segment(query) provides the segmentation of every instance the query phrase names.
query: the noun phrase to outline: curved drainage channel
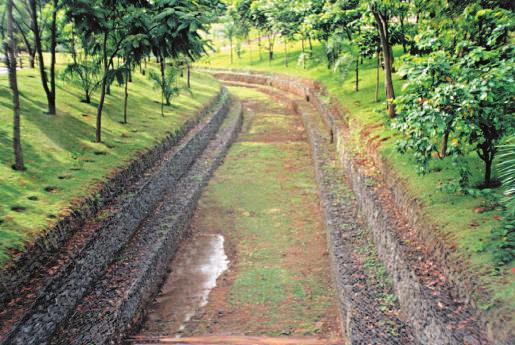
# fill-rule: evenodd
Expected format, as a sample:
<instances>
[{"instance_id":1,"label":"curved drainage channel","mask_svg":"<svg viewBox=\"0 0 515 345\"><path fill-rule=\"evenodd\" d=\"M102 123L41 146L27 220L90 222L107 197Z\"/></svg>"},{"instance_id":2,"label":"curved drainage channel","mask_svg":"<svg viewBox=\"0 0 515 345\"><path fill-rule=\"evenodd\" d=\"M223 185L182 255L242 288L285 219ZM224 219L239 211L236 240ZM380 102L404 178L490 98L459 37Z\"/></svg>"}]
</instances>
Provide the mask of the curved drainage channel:
<instances>
[{"instance_id":1,"label":"curved drainage channel","mask_svg":"<svg viewBox=\"0 0 515 345\"><path fill-rule=\"evenodd\" d=\"M176 257L169 266L170 273L165 282L158 296L148 312L147 320L139 333L144 336L165 334L179 338L188 323L198 310L207 304L209 294L216 285L217 280L220 276L229 267L229 261L224 249L224 237L219 234L195 234L179 251Z\"/></svg>"},{"instance_id":2,"label":"curved drainage channel","mask_svg":"<svg viewBox=\"0 0 515 345\"><path fill-rule=\"evenodd\" d=\"M339 324L336 298L332 284L326 237L315 175L306 134L301 118L292 109L288 100L244 87L231 87L230 92L241 100L244 118L243 129L203 192L190 224L191 238L185 241L168 267L169 273L153 303L148 305L139 333L129 338L129 342L137 344L160 344L314 345L343 344Z\"/></svg>"}]
</instances>

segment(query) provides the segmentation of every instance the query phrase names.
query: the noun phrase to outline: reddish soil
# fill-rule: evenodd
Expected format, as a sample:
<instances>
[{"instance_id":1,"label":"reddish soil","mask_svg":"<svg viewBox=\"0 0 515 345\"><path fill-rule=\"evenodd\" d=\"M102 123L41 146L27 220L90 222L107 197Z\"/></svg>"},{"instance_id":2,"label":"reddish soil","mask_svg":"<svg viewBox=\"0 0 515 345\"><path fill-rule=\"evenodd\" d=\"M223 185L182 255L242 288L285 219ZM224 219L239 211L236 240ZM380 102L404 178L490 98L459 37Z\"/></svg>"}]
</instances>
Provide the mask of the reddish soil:
<instances>
[{"instance_id":1,"label":"reddish soil","mask_svg":"<svg viewBox=\"0 0 515 345\"><path fill-rule=\"evenodd\" d=\"M295 338L291 337L258 337L254 336L250 337L240 336L208 336L204 337L191 337L185 338L157 337L153 338L141 337L136 337L132 340L137 344L147 344L154 343L159 344L206 345L289 345L338 345L337 342L330 340L325 340L317 338L299 337Z\"/></svg>"}]
</instances>

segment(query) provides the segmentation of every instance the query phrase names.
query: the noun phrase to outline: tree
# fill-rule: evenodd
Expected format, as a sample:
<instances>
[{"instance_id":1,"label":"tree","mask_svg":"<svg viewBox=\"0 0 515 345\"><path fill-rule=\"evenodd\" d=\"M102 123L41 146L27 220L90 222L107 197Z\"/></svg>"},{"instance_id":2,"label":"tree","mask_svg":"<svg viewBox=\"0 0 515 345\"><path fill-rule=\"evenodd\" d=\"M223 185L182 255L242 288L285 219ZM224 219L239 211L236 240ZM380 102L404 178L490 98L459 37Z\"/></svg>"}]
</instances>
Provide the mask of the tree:
<instances>
[{"instance_id":1,"label":"tree","mask_svg":"<svg viewBox=\"0 0 515 345\"><path fill-rule=\"evenodd\" d=\"M230 59L230 63L233 64L233 41L236 34L237 29L235 24L229 16L229 19L225 22L224 27L223 33L225 38L229 40Z\"/></svg>"},{"instance_id":2,"label":"tree","mask_svg":"<svg viewBox=\"0 0 515 345\"><path fill-rule=\"evenodd\" d=\"M56 95L55 72L56 57L57 35L57 20L58 0L52 0L52 16L50 28L50 53L51 57L50 66L50 79L49 81L45 67L43 52L43 47L41 35L40 25L38 17L38 5L36 0L28 0L29 4L29 10L31 18L31 26L34 36L35 48L38 58L41 82L47 98L48 108L48 114L52 115L56 115Z\"/></svg>"},{"instance_id":3,"label":"tree","mask_svg":"<svg viewBox=\"0 0 515 345\"><path fill-rule=\"evenodd\" d=\"M124 85L123 123L127 124L128 112L129 84L131 80L131 71L135 65L140 64L145 57L150 54L152 48L151 43L151 39L149 35L149 29L150 21L145 13L140 13L129 22L130 26L126 29L128 36L123 45L120 54L124 60L124 64L115 71L118 81Z\"/></svg>"},{"instance_id":4,"label":"tree","mask_svg":"<svg viewBox=\"0 0 515 345\"><path fill-rule=\"evenodd\" d=\"M13 7L13 0L7 0L6 5L7 27L7 38L4 37L4 49L6 52L6 60L9 76L9 84L12 92L13 108L13 144L15 163L13 167L16 170L25 170L23 156L21 141L20 114L20 108L19 93L17 81L16 61L15 50L14 28Z\"/></svg>"},{"instance_id":5,"label":"tree","mask_svg":"<svg viewBox=\"0 0 515 345\"><path fill-rule=\"evenodd\" d=\"M144 7L149 5L145 0L129 0L123 1L101 0L66 0L67 16L75 23L77 30L85 40L96 40L100 43L98 49L100 53L102 66L102 75L100 89L100 99L97 109L95 142L101 142L102 124L102 113L105 101L107 87L109 82L114 59L120 52L124 43L132 39L132 35L129 34L126 29L131 26L133 20L140 21L140 10Z\"/></svg>"},{"instance_id":6,"label":"tree","mask_svg":"<svg viewBox=\"0 0 515 345\"><path fill-rule=\"evenodd\" d=\"M30 13L27 6L25 1L20 5L13 4L14 11L13 13L14 21L15 25L24 43L29 59L29 67L34 69L35 65L34 61L36 52L34 38L31 34L31 26L29 18L30 18Z\"/></svg>"},{"instance_id":7,"label":"tree","mask_svg":"<svg viewBox=\"0 0 515 345\"><path fill-rule=\"evenodd\" d=\"M356 51L358 47L354 44L358 41L354 39L354 35L360 32L361 28L360 23L361 14L364 10L359 8L359 0L339 0L332 3L327 3L324 9L324 13L323 18L326 22L332 33L330 37L336 36L337 39L342 40L340 33L345 36L348 42L344 45L347 49L346 53L347 59L351 57L355 64L355 91L359 91L359 55Z\"/></svg>"},{"instance_id":8,"label":"tree","mask_svg":"<svg viewBox=\"0 0 515 345\"><path fill-rule=\"evenodd\" d=\"M237 51L239 59L242 51L241 46L241 41L247 40L247 44L249 51L249 59L252 63L252 46L250 41L250 37L251 23L249 20L248 16L244 15L242 16L239 11L243 9L238 8L238 6L245 6L248 1L244 0L237 0L233 6L229 8L228 12L231 16L235 24L237 29L236 36L239 41L237 44L237 48L240 47Z\"/></svg>"},{"instance_id":9,"label":"tree","mask_svg":"<svg viewBox=\"0 0 515 345\"><path fill-rule=\"evenodd\" d=\"M321 0L312 0L310 1L296 1L294 4L294 9L297 13L299 20L298 33L301 38L301 46L302 52L300 58L304 68L306 67L305 63L307 59L312 57L312 50L311 39L314 35L316 29L315 24L321 13L324 5L325 1ZM309 50L306 55L305 42L307 40L309 44Z\"/></svg>"},{"instance_id":10,"label":"tree","mask_svg":"<svg viewBox=\"0 0 515 345\"><path fill-rule=\"evenodd\" d=\"M467 94L461 105L468 107L468 114L461 119L465 125L462 130L467 137L468 141L475 149L485 166L484 175L484 185L488 187L492 186L492 167L499 143L505 134L512 133L515 127L513 96L515 92L515 60L512 48L508 47L487 52L482 46L473 50L460 61L460 70L462 81L467 86Z\"/></svg>"},{"instance_id":11,"label":"tree","mask_svg":"<svg viewBox=\"0 0 515 345\"><path fill-rule=\"evenodd\" d=\"M101 80L101 64L98 58L96 58L92 55L90 47L91 43L90 44L86 38L82 43L81 51L77 51L75 40L75 37L72 37L70 47L69 47L73 61L73 63L67 65L61 75L63 80L71 82L74 84L79 86L84 92L84 97L81 101L85 103L91 103L91 97L93 92L100 86Z\"/></svg>"},{"instance_id":12,"label":"tree","mask_svg":"<svg viewBox=\"0 0 515 345\"><path fill-rule=\"evenodd\" d=\"M150 71L149 76L150 80L154 81L155 88L161 90L162 98L161 103L165 105L164 101L166 102L166 106L171 106L172 98L179 94L180 90L177 86L177 78L178 72L177 68L173 67L168 67L165 74L165 78L163 79L160 74L152 70ZM163 107L162 109L162 116L164 116Z\"/></svg>"},{"instance_id":13,"label":"tree","mask_svg":"<svg viewBox=\"0 0 515 345\"><path fill-rule=\"evenodd\" d=\"M366 16L361 19L362 27L358 34L355 38L356 44L358 46L359 54L362 58L369 58L376 57L376 77L375 98L375 102L379 102L379 88L381 60L380 55L381 51L381 47L378 32L373 26L373 19L371 20Z\"/></svg>"},{"instance_id":14,"label":"tree","mask_svg":"<svg viewBox=\"0 0 515 345\"><path fill-rule=\"evenodd\" d=\"M159 59L161 82L162 99L166 98L167 88L166 90L167 81L166 58L178 59L182 56L186 56L193 60L205 52L206 43L199 33L205 30L206 24L210 19L206 13L209 13L206 3L198 2L193 2L186 0L157 0L153 7L152 28L149 32L149 37L151 38L154 55ZM162 115L164 114L164 104L162 100L161 109Z\"/></svg>"},{"instance_id":15,"label":"tree","mask_svg":"<svg viewBox=\"0 0 515 345\"><path fill-rule=\"evenodd\" d=\"M427 56L415 57L407 57L400 71L402 77L409 76L403 87L403 94L397 99L398 109L397 119L393 122L395 127L405 133L406 139L399 141L401 152L411 149L422 173L427 171L433 152L439 152L440 157L446 157L448 149L447 144L452 131L457 128L460 121L461 114L464 110L459 101L464 98L465 88L458 80L457 70L451 62L451 57L443 51L438 51ZM439 151L437 145L439 137L442 139ZM462 149L455 146L455 150Z\"/></svg>"},{"instance_id":16,"label":"tree","mask_svg":"<svg viewBox=\"0 0 515 345\"><path fill-rule=\"evenodd\" d=\"M283 0L274 0L267 8L267 13L268 21L270 21L272 31L280 34L283 39L285 52L284 57L284 61L286 68L288 65L288 59L287 44L289 40L293 39L294 34L299 30L299 18L298 14L293 7L291 1Z\"/></svg>"},{"instance_id":17,"label":"tree","mask_svg":"<svg viewBox=\"0 0 515 345\"><path fill-rule=\"evenodd\" d=\"M390 35L389 30L390 22L396 12L397 1L393 0L374 0L369 2L369 8L375 19L376 23L376 27L378 31L383 54L384 68L384 78L387 101L387 108L389 117L391 118L395 117L395 105L393 101L395 98L395 93L392 76L393 54L389 36Z\"/></svg>"},{"instance_id":18,"label":"tree","mask_svg":"<svg viewBox=\"0 0 515 345\"><path fill-rule=\"evenodd\" d=\"M274 47L276 39L277 33L274 29L273 23L274 7L274 0L257 0L252 3L251 8L253 21L255 26L261 30L264 31L267 38L268 44L268 58L270 64L273 59L274 55Z\"/></svg>"},{"instance_id":19,"label":"tree","mask_svg":"<svg viewBox=\"0 0 515 345\"><path fill-rule=\"evenodd\" d=\"M475 151L484 163L484 186L492 186L492 166L497 150L497 146L505 134L512 133L515 127L513 117L514 109L512 99L515 89L515 73L513 53L511 47L488 51L482 47L476 47L463 57L453 60L446 52L437 52L425 57L421 57L411 60L407 66L403 66L402 72L411 74L405 86L403 96L398 99L399 109L399 116L393 126L405 134L405 138L399 142L401 151L412 150L422 172L426 171L433 152L438 151L435 140L441 137L440 156L451 155L455 157L464 155L471 151ZM448 149L447 142L451 136L453 144L452 148Z\"/></svg>"}]
</instances>

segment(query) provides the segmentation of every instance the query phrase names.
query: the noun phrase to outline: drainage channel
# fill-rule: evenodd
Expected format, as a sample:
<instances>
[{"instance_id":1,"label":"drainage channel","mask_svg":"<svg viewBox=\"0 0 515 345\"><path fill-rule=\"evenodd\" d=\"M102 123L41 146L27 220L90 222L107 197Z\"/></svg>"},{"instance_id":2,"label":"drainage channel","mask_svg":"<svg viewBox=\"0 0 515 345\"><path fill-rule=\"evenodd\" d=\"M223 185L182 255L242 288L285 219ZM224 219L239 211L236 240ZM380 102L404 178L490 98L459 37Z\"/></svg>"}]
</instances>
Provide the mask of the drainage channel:
<instances>
[{"instance_id":1,"label":"drainage channel","mask_svg":"<svg viewBox=\"0 0 515 345\"><path fill-rule=\"evenodd\" d=\"M203 192L190 226L191 237L184 242L168 268L168 275L154 301L146 306L146 314L138 333L127 339L130 344L214 344L323 345L344 343L340 333L335 293L332 284L322 212L306 134L300 117L294 112L289 102L249 88L231 87L229 92L241 99L244 117L243 130Z\"/></svg>"}]
</instances>

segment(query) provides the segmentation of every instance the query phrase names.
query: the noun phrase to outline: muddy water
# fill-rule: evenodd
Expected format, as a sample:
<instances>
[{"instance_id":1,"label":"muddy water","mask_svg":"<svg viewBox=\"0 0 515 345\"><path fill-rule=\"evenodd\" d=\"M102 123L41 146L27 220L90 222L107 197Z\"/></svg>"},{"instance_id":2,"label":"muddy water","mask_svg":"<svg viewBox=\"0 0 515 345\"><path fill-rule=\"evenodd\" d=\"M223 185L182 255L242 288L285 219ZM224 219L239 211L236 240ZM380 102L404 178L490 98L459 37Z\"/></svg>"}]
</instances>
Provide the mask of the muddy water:
<instances>
[{"instance_id":1,"label":"muddy water","mask_svg":"<svg viewBox=\"0 0 515 345\"><path fill-rule=\"evenodd\" d=\"M207 304L210 291L216 286L217 278L228 268L229 262L224 250L224 236L217 234L195 234L191 240L186 241L169 267L171 272L164 284L159 295L149 310L147 320L144 325L141 334L146 335L156 335L165 334L180 337L186 325L199 309Z\"/></svg>"}]
</instances>

